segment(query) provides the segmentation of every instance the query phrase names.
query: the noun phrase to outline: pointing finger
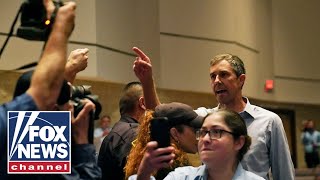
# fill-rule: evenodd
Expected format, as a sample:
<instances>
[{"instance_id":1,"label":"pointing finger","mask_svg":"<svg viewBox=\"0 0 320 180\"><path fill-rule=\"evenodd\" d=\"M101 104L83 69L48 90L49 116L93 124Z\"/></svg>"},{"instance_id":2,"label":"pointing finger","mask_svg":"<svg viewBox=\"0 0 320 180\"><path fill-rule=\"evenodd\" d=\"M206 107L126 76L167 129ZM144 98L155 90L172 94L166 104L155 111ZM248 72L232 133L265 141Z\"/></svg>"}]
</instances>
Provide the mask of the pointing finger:
<instances>
[{"instance_id":1,"label":"pointing finger","mask_svg":"<svg viewBox=\"0 0 320 180\"><path fill-rule=\"evenodd\" d=\"M132 50L140 57L144 60L147 59L149 59L147 55L145 55L143 51L136 47L133 47Z\"/></svg>"}]
</instances>

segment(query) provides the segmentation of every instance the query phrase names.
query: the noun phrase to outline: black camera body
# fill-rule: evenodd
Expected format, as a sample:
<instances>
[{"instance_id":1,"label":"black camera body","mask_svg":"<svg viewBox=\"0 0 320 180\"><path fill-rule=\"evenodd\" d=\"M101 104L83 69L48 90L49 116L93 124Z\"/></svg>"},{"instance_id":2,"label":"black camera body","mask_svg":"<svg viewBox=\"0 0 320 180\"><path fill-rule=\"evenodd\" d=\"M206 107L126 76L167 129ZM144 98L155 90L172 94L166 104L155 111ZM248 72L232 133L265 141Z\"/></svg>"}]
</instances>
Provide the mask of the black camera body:
<instances>
[{"instance_id":1,"label":"black camera body","mask_svg":"<svg viewBox=\"0 0 320 180\"><path fill-rule=\"evenodd\" d=\"M57 11L59 7L63 6L63 3L60 1L57 2L53 1L54 5L55 5L55 9L50 19L47 19L47 13L45 8L43 4L43 0L25 0L22 5L21 8L21 24L17 31L17 36L26 39L30 40L45 41L47 40L51 31L55 18Z\"/></svg>"},{"instance_id":2,"label":"black camera body","mask_svg":"<svg viewBox=\"0 0 320 180\"><path fill-rule=\"evenodd\" d=\"M91 86L87 85L80 85L78 86L72 86L71 89L71 100L73 104L74 108L74 117L77 117L80 112L83 108L85 104L81 101L84 99L88 99L94 103L95 105L95 110L90 112L90 118L89 124L88 137L89 143L91 143L93 144L94 139L93 135L94 127L94 120L100 119L99 118L99 116L101 112L102 108L102 107L98 100L98 96L93 94L92 94L90 90Z\"/></svg>"},{"instance_id":3,"label":"black camera body","mask_svg":"<svg viewBox=\"0 0 320 180\"><path fill-rule=\"evenodd\" d=\"M99 119L99 115L100 115L102 109L101 105L98 100L98 96L93 94L92 94L90 90L91 86L87 85L80 85L78 86L72 86L71 93L71 99L73 103L74 107L74 116L76 117L80 112L83 109L84 105L81 101L83 99L88 99L94 103L95 105L95 110L96 111L92 112L92 119L95 120Z\"/></svg>"}]
</instances>

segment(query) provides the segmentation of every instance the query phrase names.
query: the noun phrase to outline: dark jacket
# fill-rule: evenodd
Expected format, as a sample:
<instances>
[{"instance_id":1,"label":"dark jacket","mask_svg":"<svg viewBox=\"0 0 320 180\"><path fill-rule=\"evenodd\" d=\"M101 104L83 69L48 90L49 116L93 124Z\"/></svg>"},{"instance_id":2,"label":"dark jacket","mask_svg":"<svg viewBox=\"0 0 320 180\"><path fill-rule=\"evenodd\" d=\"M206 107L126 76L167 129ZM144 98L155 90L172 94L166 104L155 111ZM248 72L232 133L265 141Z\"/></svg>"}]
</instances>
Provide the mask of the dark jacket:
<instances>
[{"instance_id":1,"label":"dark jacket","mask_svg":"<svg viewBox=\"0 0 320 180\"><path fill-rule=\"evenodd\" d=\"M137 132L138 122L134 119L128 116L122 115L120 119L113 127L110 133L104 139L101 145L98 158L98 165L100 166L102 173L102 179L107 180L124 180L124 168L126 163L126 159L129 153L132 146L132 142L136 138Z\"/></svg>"}]
</instances>

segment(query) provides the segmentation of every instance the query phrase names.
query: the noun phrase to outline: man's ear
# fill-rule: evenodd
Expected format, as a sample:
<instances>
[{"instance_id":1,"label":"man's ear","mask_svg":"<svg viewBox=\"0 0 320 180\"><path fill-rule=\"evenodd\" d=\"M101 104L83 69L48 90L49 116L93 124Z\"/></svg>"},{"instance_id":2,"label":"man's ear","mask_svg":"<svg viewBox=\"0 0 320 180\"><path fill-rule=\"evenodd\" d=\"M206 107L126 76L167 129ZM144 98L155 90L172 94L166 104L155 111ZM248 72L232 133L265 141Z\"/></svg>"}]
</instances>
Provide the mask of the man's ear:
<instances>
[{"instance_id":1,"label":"man's ear","mask_svg":"<svg viewBox=\"0 0 320 180\"><path fill-rule=\"evenodd\" d=\"M176 128L172 127L170 130L170 134L173 139L177 142L179 142L179 134Z\"/></svg>"},{"instance_id":2,"label":"man's ear","mask_svg":"<svg viewBox=\"0 0 320 180\"><path fill-rule=\"evenodd\" d=\"M140 97L139 100L139 104L140 108L144 109L145 111L146 109L144 97Z\"/></svg>"},{"instance_id":3,"label":"man's ear","mask_svg":"<svg viewBox=\"0 0 320 180\"><path fill-rule=\"evenodd\" d=\"M241 87L243 87L246 77L246 75L245 74L241 74L239 77L240 83L241 83Z\"/></svg>"},{"instance_id":4,"label":"man's ear","mask_svg":"<svg viewBox=\"0 0 320 180\"><path fill-rule=\"evenodd\" d=\"M242 134L237 140L236 138L234 145L235 143L235 148L236 150L240 150L244 145L245 142L245 138Z\"/></svg>"}]
</instances>

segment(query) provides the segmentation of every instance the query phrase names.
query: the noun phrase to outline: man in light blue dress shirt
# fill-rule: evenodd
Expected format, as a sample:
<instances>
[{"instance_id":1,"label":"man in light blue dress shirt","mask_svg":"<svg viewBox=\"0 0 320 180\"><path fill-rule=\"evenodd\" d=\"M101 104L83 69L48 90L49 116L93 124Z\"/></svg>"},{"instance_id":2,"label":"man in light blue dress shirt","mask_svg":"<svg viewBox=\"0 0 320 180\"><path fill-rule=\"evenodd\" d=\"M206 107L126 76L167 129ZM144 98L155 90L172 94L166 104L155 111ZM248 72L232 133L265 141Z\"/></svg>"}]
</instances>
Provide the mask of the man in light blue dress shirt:
<instances>
[{"instance_id":1,"label":"man in light blue dress shirt","mask_svg":"<svg viewBox=\"0 0 320 180\"><path fill-rule=\"evenodd\" d=\"M294 180L294 168L290 153L287 139L281 119L277 114L257 106L250 104L248 98L242 96L242 88L246 78L246 74L244 64L239 57L228 54L222 54L214 57L214 58L210 63L210 69L211 87L216 98L219 104L217 107L208 109L203 107L198 108L196 111L200 116L205 116L209 113L217 110L223 108L229 109L239 113L245 121L247 126L249 136L252 138L252 144L249 150L243 159L241 163L244 169L254 173L266 179L270 179L269 172L271 170L273 180ZM134 62L133 70L142 83L145 97L146 104L159 104L160 102L158 98L152 75L152 69L151 60L139 49L135 47L133 49L139 57Z\"/></svg>"},{"instance_id":2,"label":"man in light blue dress shirt","mask_svg":"<svg viewBox=\"0 0 320 180\"><path fill-rule=\"evenodd\" d=\"M280 180L284 179L289 180L294 179L294 169L286 136L281 119L277 114L257 106L250 104L248 98L242 96L242 90L246 77L244 64L239 57L229 54L220 54L213 58L210 63L210 69L211 87L219 105L213 109L199 108L196 111L199 115L204 116L209 113L221 108L225 108L233 110L239 113L245 121L247 126L248 132L252 139L252 145L242 161L243 168L254 173L266 179L270 178L268 173L270 169L274 180Z\"/></svg>"}]
</instances>

